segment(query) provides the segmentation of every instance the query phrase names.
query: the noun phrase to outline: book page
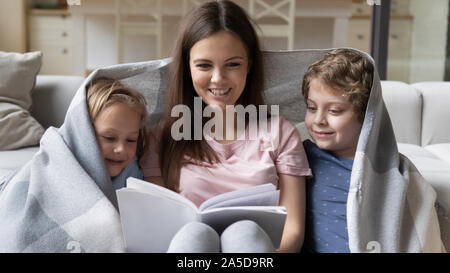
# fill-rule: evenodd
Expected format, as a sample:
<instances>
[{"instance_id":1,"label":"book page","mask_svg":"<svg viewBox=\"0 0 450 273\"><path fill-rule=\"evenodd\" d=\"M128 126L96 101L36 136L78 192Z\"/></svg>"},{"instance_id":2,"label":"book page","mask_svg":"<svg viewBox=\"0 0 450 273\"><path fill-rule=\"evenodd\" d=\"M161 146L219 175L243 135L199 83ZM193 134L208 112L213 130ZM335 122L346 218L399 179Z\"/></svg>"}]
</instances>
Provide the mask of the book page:
<instances>
[{"instance_id":1,"label":"book page","mask_svg":"<svg viewBox=\"0 0 450 273\"><path fill-rule=\"evenodd\" d=\"M220 234L222 233L225 228L234 223L241 220L251 220L257 223L267 234L270 237L275 248L279 247L284 228L285 220L287 215L286 212L285 207L279 206L251 206L249 207L232 207L212 209L201 213L201 221L211 226Z\"/></svg>"},{"instance_id":2,"label":"book page","mask_svg":"<svg viewBox=\"0 0 450 273\"><path fill-rule=\"evenodd\" d=\"M225 205L219 205L225 201L230 202L227 204L234 204L234 206L239 205L261 205L261 201L257 204L253 204L249 203L245 204L238 204L244 200L243 196L244 197L255 196L262 193L273 192L276 194L276 187L271 183L267 183L265 184L259 185L239 190L229 192L215 196L207 200L200 205L199 210L203 211L211 207L219 207L219 206L223 207ZM270 206L272 205L278 205L278 201L274 204L273 200L263 199L270 203L264 205ZM251 199L254 201L258 199L258 197ZM230 201L236 198L236 202L232 202ZM260 197L265 196L263 195L259 195Z\"/></svg>"},{"instance_id":3,"label":"book page","mask_svg":"<svg viewBox=\"0 0 450 273\"><path fill-rule=\"evenodd\" d=\"M155 184L142 180L130 176L127 180L127 189L135 189L139 191L154 195L162 196L168 199L173 200L177 202L182 203L190 207L195 210L198 210L197 206L193 202L179 194L173 191Z\"/></svg>"},{"instance_id":4,"label":"book page","mask_svg":"<svg viewBox=\"0 0 450 273\"><path fill-rule=\"evenodd\" d=\"M279 203L279 190L274 191L264 192L248 196L238 197L233 199L220 201L209 206L202 211L207 211L214 208L226 207L241 206L277 206Z\"/></svg>"},{"instance_id":5,"label":"book page","mask_svg":"<svg viewBox=\"0 0 450 273\"><path fill-rule=\"evenodd\" d=\"M161 196L140 192L134 189L123 188L117 191L117 195L122 226L128 252L152 252L161 253L166 252L171 240L178 230L188 222L197 221L199 217L196 211L186 204L169 199L164 196Z\"/></svg>"}]
</instances>

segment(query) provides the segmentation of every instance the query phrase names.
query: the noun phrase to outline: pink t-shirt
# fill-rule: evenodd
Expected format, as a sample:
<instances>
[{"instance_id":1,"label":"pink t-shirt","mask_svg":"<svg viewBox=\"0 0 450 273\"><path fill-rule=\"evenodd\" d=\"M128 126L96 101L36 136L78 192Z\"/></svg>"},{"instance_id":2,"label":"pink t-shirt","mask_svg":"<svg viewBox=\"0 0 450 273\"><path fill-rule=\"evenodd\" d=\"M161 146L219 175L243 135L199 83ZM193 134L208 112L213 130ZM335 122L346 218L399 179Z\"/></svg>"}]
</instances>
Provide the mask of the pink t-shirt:
<instances>
[{"instance_id":1,"label":"pink t-shirt","mask_svg":"<svg viewBox=\"0 0 450 273\"><path fill-rule=\"evenodd\" d=\"M250 140L248 126L246 132L247 140L237 140L229 144L221 144L206 134L205 139L222 161L218 164L201 166L190 163L183 166L180 171L180 194L191 200L198 206L206 200L216 195L252 186L268 183L278 184L278 173L297 176L310 176L311 172L299 133L295 127L288 121L280 115L278 126L279 130L260 130L256 140ZM151 148L158 144L153 133L151 133L150 144L151 153L144 160L142 166L144 177L153 176L161 176L158 154Z\"/></svg>"}]
</instances>

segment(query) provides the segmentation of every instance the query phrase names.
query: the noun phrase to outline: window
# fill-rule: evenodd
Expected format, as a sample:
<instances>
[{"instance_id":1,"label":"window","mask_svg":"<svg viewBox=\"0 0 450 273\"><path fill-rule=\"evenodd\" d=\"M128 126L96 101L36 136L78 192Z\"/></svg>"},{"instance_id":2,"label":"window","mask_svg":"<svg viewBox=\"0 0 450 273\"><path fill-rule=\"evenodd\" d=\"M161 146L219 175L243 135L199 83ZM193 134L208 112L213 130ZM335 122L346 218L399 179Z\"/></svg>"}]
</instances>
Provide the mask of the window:
<instances>
[{"instance_id":1,"label":"window","mask_svg":"<svg viewBox=\"0 0 450 273\"><path fill-rule=\"evenodd\" d=\"M442 81L450 78L450 70L446 68L449 64L447 60L449 53L447 49L449 0L435 0L431 1L415 0L391 0L387 59L387 80L393 80L411 83L423 81Z\"/></svg>"}]
</instances>

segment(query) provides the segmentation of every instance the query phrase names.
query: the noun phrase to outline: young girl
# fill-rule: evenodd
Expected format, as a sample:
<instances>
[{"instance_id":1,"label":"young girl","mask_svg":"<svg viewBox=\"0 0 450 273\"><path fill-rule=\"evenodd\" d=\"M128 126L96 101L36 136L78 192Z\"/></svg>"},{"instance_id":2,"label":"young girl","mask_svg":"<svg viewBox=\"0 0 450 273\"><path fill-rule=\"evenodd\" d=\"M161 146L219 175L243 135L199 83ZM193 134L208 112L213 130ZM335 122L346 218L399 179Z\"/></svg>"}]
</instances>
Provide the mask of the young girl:
<instances>
[{"instance_id":1,"label":"young girl","mask_svg":"<svg viewBox=\"0 0 450 273\"><path fill-rule=\"evenodd\" d=\"M39 152L34 155L32 160L15 173L1 193L0 203L0 252L121 252L126 251L116 196L114 188L123 187L128 176L138 176L137 162L133 161L138 150L138 156L142 148L141 141L141 126L146 115L144 98L138 93L129 90L116 81L107 79L98 79L87 85L80 87L67 112L65 121L60 128L49 127L42 138Z\"/></svg>"},{"instance_id":2,"label":"young girl","mask_svg":"<svg viewBox=\"0 0 450 273\"><path fill-rule=\"evenodd\" d=\"M97 141L103 157L105 165L116 189L124 187L128 176L133 176L139 178L143 178L142 171L138 168L136 157L140 158L143 152L145 135L142 125L146 115L146 105L145 98L138 92L128 89L118 81L104 78L101 78L93 81L88 89L87 96L87 101L91 120L95 130Z\"/></svg>"},{"instance_id":3,"label":"young girl","mask_svg":"<svg viewBox=\"0 0 450 273\"><path fill-rule=\"evenodd\" d=\"M191 122L190 139L174 140L172 127L178 119L171 115L173 107L180 105L187 106L194 113L195 100L200 98L204 105L222 109L224 118L227 105L248 107L264 105L263 92L263 64L257 36L245 12L237 5L230 1L214 1L203 4L188 15L179 35L173 56L166 99L166 112L161 124L152 131L150 141L152 147L160 147L159 151L153 150L144 158L142 166L145 180L161 185L178 192L198 204L218 194L266 183L274 183L280 190L280 205L285 206L287 210L287 219L278 252L298 252L303 244L305 200L305 177L311 174L299 134L293 125L281 116L277 127L272 127L267 134L263 128L258 128L258 139L249 139L249 125L243 131L238 131L237 122L223 119L223 133L211 135L200 133L203 137L199 140L195 139L196 133L195 121ZM241 230L248 228L249 221L245 221ZM234 252L252 250L234 248ZM173 251L188 251L188 248L180 248ZM274 144L273 139L279 139L278 143ZM238 122L238 115L232 117ZM203 119L203 126L209 119ZM265 116L270 120L270 113ZM225 135L233 137L224 139ZM258 113L257 118L264 114Z\"/></svg>"}]
</instances>

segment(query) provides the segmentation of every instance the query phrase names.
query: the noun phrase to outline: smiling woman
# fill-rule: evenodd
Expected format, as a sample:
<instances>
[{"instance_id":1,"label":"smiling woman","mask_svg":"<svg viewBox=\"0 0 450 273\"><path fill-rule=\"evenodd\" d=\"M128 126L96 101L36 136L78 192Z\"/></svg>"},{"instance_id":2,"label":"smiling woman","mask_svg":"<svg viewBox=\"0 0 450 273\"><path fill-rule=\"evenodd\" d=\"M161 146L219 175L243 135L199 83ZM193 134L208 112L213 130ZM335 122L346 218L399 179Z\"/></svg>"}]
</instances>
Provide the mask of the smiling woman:
<instances>
[{"instance_id":1,"label":"smiling woman","mask_svg":"<svg viewBox=\"0 0 450 273\"><path fill-rule=\"evenodd\" d=\"M294 126L284 118L268 110L263 97L264 78L262 56L257 35L249 18L243 9L231 1L211 1L201 5L189 13L181 27L173 54L166 97L166 110L161 123L150 132L150 150L141 163L145 180L164 186L179 193L197 205L216 195L266 183L272 183L280 189L279 205L286 207L287 216L279 249L280 252L298 252L303 242L305 197L304 177L311 174L299 134ZM208 252L212 251L257 252L272 252L276 250L263 230L257 223L250 221L237 221L226 228L237 232L222 233L220 243L215 239L207 242L205 234L213 228L187 224L174 236L169 252ZM182 105L183 112L191 113L188 118L194 121L183 124L183 131L191 134L180 139L173 136L173 128L178 126L178 116L172 114L174 109ZM227 135L225 140L215 133L219 126L214 126L214 134L201 133L202 128L207 127L213 119L217 121L217 116L225 117L216 124L223 124L222 136ZM244 109L255 109L256 115L228 115L228 106ZM214 107L219 114L201 116L208 107ZM251 123L256 123L257 137L251 139ZM220 245L222 249L210 249L211 241ZM198 116L200 114L200 126L196 126ZM246 124L245 128L240 129L238 124ZM237 122L227 122L232 118ZM268 122L249 122L249 120ZM202 106L197 108L198 101Z\"/></svg>"},{"instance_id":2,"label":"smiling woman","mask_svg":"<svg viewBox=\"0 0 450 273\"><path fill-rule=\"evenodd\" d=\"M184 156L188 156L194 160L210 163L220 162L220 158L205 140L195 141L184 140L174 141L171 132L173 124L178 120L171 115L172 110L179 105L186 105L194 113L194 97L202 98L203 108L210 104L222 107L226 105L241 105L245 108L249 105L265 105L262 92L264 79L263 73L262 56L257 35L244 10L237 5L230 1L210 1L191 11L184 20L180 28L178 38L173 51L173 61L170 68L169 83L166 96L166 111L161 123L160 137L161 143L161 174L166 186L172 190L179 191L180 172ZM193 122L190 131L192 135L190 139L195 139L195 130ZM205 124L208 120L204 119L201 124ZM270 118L270 112L265 115Z\"/></svg>"},{"instance_id":3,"label":"smiling woman","mask_svg":"<svg viewBox=\"0 0 450 273\"><path fill-rule=\"evenodd\" d=\"M234 105L243 92L246 82L249 65L246 48L242 41L236 35L226 31L219 31L219 32L199 41L191 48L190 55L190 68L193 86L196 92L203 100L207 105L216 105L223 109L228 105Z\"/></svg>"}]
</instances>

